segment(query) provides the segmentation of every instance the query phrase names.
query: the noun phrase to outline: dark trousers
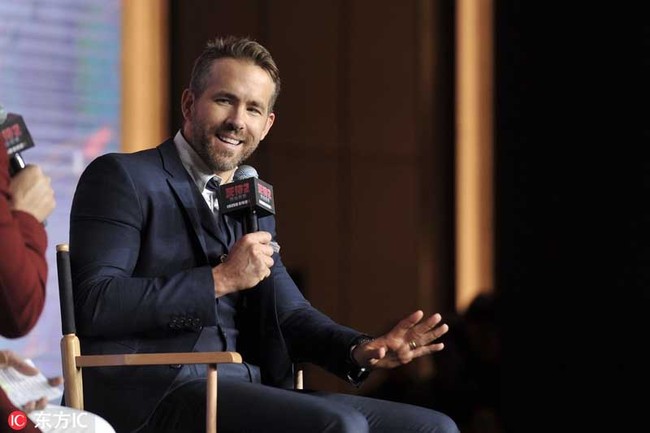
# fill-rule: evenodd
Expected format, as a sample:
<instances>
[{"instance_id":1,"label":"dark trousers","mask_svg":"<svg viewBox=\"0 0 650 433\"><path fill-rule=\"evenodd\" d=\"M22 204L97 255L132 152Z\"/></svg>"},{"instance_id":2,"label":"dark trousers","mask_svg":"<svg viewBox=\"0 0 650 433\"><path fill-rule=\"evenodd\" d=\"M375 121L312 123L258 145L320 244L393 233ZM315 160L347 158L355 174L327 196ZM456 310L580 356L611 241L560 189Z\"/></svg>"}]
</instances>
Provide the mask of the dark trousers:
<instances>
[{"instance_id":1,"label":"dark trousers","mask_svg":"<svg viewBox=\"0 0 650 433\"><path fill-rule=\"evenodd\" d=\"M453 420L444 414L422 407L346 394L279 389L233 377L223 377L220 373L218 387L218 432L223 433L261 433L266 432L293 433L397 433L401 432L458 433L458 429ZM200 433L205 431L205 379L197 378L180 385L165 397L151 417L144 431L154 433Z\"/></svg>"}]
</instances>

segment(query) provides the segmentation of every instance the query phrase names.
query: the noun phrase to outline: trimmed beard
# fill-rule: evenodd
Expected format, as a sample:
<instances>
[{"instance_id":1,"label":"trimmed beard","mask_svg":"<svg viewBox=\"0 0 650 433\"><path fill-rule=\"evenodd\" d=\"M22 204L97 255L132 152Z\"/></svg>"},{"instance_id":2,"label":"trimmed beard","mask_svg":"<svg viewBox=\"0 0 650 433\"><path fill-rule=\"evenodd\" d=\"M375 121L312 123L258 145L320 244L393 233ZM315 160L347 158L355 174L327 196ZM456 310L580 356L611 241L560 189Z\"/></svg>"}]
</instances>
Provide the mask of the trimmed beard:
<instances>
[{"instance_id":1,"label":"trimmed beard","mask_svg":"<svg viewBox=\"0 0 650 433\"><path fill-rule=\"evenodd\" d=\"M216 150L210 143L212 135L204 131L197 125L193 125L193 136L195 140L200 137L200 140L194 145L194 149L213 173L219 173L229 171L235 169L244 161L256 150L258 144L247 144L247 142L240 144L242 151L238 158L235 158L233 152L226 150Z\"/></svg>"}]
</instances>

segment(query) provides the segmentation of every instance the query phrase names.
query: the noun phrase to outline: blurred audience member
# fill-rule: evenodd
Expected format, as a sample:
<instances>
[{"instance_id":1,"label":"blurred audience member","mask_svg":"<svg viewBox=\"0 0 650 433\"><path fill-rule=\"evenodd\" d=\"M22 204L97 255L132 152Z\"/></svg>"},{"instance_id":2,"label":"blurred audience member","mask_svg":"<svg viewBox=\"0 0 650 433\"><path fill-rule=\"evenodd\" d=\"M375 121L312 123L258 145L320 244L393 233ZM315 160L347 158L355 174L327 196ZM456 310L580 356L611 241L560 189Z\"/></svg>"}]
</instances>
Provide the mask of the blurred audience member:
<instances>
[{"instance_id":1,"label":"blurred audience member","mask_svg":"<svg viewBox=\"0 0 650 433\"><path fill-rule=\"evenodd\" d=\"M459 424L461 430L465 433L499 433L503 431L499 394L501 345L500 340L500 297L493 293L482 293L475 298L456 324L452 325L445 341L446 349L435 361L436 373L433 382L432 403L447 411Z\"/></svg>"},{"instance_id":2,"label":"blurred audience member","mask_svg":"<svg viewBox=\"0 0 650 433\"><path fill-rule=\"evenodd\" d=\"M500 344L500 303L498 295L491 293L482 293L477 296L462 315L445 312L450 329L441 341L445 343L445 350L440 352L434 360L432 379L422 378L422 371L427 369L418 369L416 364L390 372L379 386L365 394L372 397L405 402L427 407L436 407L454 419L463 433L500 433L504 432L499 395L501 342Z\"/></svg>"}]
</instances>

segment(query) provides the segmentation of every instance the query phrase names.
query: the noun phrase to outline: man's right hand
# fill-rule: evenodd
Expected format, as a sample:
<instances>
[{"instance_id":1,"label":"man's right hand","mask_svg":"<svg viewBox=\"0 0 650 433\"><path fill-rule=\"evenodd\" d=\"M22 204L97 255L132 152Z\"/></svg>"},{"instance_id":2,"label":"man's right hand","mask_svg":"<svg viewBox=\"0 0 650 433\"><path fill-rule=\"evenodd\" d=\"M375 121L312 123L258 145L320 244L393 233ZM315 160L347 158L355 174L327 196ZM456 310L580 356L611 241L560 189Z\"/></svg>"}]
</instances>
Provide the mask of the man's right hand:
<instances>
[{"instance_id":1,"label":"man's right hand","mask_svg":"<svg viewBox=\"0 0 650 433\"><path fill-rule=\"evenodd\" d=\"M225 261L212 269L214 284L215 296L218 297L241 290L245 290L253 287L271 274L271 268L274 263L272 256L274 252L270 244L272 237L270 233L263 231L246 234L236 242L230 251Z\"/></svg>"},{"instance_id":2,"label":"man's right hand","mask_svg":"<svg viewBox=\"0 0 650 433\"><path fill-rule=\"evenodd\" d=\"M26 212L34 216L40 222L45 221L47 217L54 209L56 204L50 178L44 174L39 166L35 165L27 165L24 169L20 170L11 180L10 189L12 195L11 204L13 210L18 210Z\"/></svg>"}]
</instances>

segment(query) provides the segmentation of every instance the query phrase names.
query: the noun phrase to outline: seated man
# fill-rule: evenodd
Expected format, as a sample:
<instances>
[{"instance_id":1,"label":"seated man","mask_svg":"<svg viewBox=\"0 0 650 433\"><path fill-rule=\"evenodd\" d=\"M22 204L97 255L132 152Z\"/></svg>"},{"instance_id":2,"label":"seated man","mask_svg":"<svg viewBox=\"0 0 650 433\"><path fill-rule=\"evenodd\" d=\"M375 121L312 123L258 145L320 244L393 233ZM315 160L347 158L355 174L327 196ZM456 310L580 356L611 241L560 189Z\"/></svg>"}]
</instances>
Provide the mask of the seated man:
<instances>
[{"instance_id":1,"label":"seated man","mask_svg":"<svg viewBox=\"0 0 650 433\"><path fill-rule=\"evenodd\" d=\"M195 63L189 87L182 95L183 126L176 135L156 148L131 154L110 154L99 157L88 166L77 185L71 213L71 261L78 331L85 354L138 353L180 351L239 351L246 363L219 365L219 432L422 432L457 433L457 426L448 416L430 409L346 394L292 390L292 362L313 362L351 383L359 384L371 369L395 367L444 348L436 340L448 330L438 313L424 319L422 310L410 314L385 335L373 338L335 322L312 306L299 292L272 246L276 239L274 215L259 218L259 230L248 234L237 219L218 211L214 182L229 183L239 165L254 152L275 121L273 107L280 90L279 72L268 50L251 39L228 37L210 42ZM205 370L197 366L170 366L85 369L84 373L86 407L106 418L119 432L195 432L205 430Z\"/></svg>"}]
</instances>

